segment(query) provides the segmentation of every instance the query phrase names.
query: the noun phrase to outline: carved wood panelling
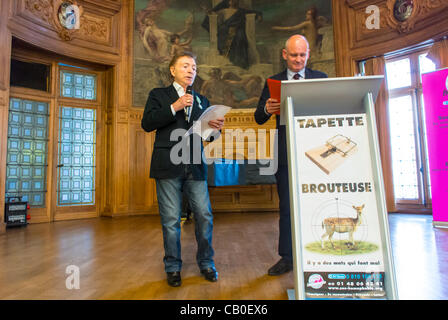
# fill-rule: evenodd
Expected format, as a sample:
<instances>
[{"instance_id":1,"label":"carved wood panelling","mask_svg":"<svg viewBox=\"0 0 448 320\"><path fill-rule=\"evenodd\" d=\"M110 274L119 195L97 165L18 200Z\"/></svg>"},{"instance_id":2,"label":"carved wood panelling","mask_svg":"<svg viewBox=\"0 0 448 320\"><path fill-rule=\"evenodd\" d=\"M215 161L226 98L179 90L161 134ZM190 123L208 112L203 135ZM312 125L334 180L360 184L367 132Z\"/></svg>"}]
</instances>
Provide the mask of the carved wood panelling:
<instances>
[{"instance_id":1,"label":"carved wood panelling","mask_svg":"<svg viewBox=\"0 0 448 320\"><path fill-rule=\"evenodd\" d=\"M111 35L111 19L109 18L100 17L90 13L85 13L81 18L80 34L82 38L88 40L92 40L96 42L109 43Z\"/></svg>"},{"instance_id":2,"label":"carved wood panelling","mask_svg":"<svg viewBox=\"0 0 448 320\"><path fill-rule=\"evenodd\" d=\"M7 99L6 97L8 93L7 91L0 90L0 177L5 177L6 171L6 165L7 138L8 116ZM1 191L0 200L0 235L5 232L4 213L4 205L5 197L4 199L6 178L0 178L0 193Z\"/></svg>"},{"instance_id":3,"label":"carved wood panelling","mask_svg":"<svg viewBox=\"0 0 448 320\"><path fill-rule=\"evenodd\" d=\"M353 76L358 72L356 61L374 56L378 56L404 48L414 46L431 39L436 40L448 34L448 0L413 0L414 7L412 13L408 19L402 22L398 21L393 14L393 10L396 0L332 0L335 37L335 52L337 72L337 76ZM366 8L371 5L376 5L380 10L380 29L367 29L366 20L373 13L366 13Z\"/></svg>"},{"instance_id":4,"label":"carved wood panelling","mask_svg":"<svg viewBox=\"0 0 448 320\"><path fill-rule=\"evenodd\" d=\"M110 42L110 38L112 31L111 16L101 16L95 11L91 12L85 11L83 6L79 6L80 10L80 28L78 29L68 30L62 27L58 19L58 9L63 0L24 0L24 9L33 15L33 17L29 17L36 23L40 23L44 26L53 30L57 33L62 40L66 41L70 41L76 38L106 44Z\"/></svg>"},{"instance_id":5,"label":"carved wood panelling","mask_svg":"<svg viewBox=\"0 0 448 320\"><path fill-rule=\"evenodd\" d=\"M225 158L236 159L252 159L259 158L257 152L262 145L265 149L267 155L271 155L273 139L272 141L268 132L275 127L275 118L273 117L267 122L261 126L254 121L254 109L235 109L228 113L225 118L225 125L220 138L212 144L219 144L222 149L221 153ZM210 198L212 207L214 212L267 211L273 211L278 210L278 198L276 185L255 185L249 186L210 187ZM231 130L237 135L233 138L232 149L226 149L226 130ZM260 130L266 130L266 136L260 135ZM251 129L256 135L247 134ZM250 149L256 147L256 152Z\"/></svg>"},{"instance_id":6,"label":"carved wood panelling","mask_svg":"<svg viewBox=\"0 0 448 320\"><path fill-rule=\"evenodd\" d=\"M448 3L443 0L428 0L414 1L415 6L413 10L412 14L408 20L401 22L394 18L393 12L394 8L395 0L388 0L386 4L387 8L387 13L386 17L387 25L400 33L407 33L415 29L417 23L422 24L426 22L434 23L434 19L438 16L439 12L448 9Z\"/></svg>"},{"instance_id":7,"label":"carved wood panelling","mask_svg":"<svg viewBox=\"0 0 448 320\"><path fill-rule=\"evenodd\" d=\"M121 110L118 112L117 121L119 123L127 123L128 121L128 111L126 110Z\"/></svg>"},{"instance_id":8,"label":"carved wood panelling","mask_svg":"<svg viewBox=\"0 0 448 320\"><path fill-rule=\"evenodd\" d=\"M354 36L352 40L352 48L360 48L364 46L383 42L398 37L396 36L404 35L421 30L423 30L436 23L440 20L440 13L448 10L448 2L441 0L428 0L414 1L414 7L411 15L406 21L400 22L394 16L394 7L396 0L385 0L381 1L347 1L350 7L354 9L354 29L351 34ZM366 25L366 20L369 15L366 11L368 5L377 5L380 11L380 29L368 29Z\"/></svg>"},{"instance_id":9,"label":"carved wood panelling","mask_svg":"<svg viewBox=\"0 0 448 320\"><path fill-rule=\"evenodd\" d=\"M62 27L57 16L57 11L62 0L21 0L13 1L9 0L11 4L11 15L8 21L8 26L14 36L39 47L73 57L94 62L110 64L116 64L120 59L120 53L121 23L120 12L100 5L96 6L89 2L70 0L71 2L79 4L80 12L80 24L79 29L68 30ZM121 3L117 3L116 8L121 9Z\"/></svg>"},{"instance_id":10,"label":"carved wood panelling","mask_svg":"<svg viewBox=\"0 0 448 320\"><path fill-rule=\"evenodd\" d=\"M146 133L141 128L140 123L143 112L141 109L130 109L129 114L130 136L130 161L131 167L130 180L130 195L132 199L130 203L130 210L137 213L143 210L148 210L153 213L157 213L157 200L154 180L149 178L149 174L150 162L154 139L154 133ZM278 210L278 199L276 185L254 185L252 186L210 187L210 196L213 212L271 211ZM275 120L270 120L264 126L259 126L255 121L253 115L254 109L246 110L233 110L225 116L225 128L221 136L225 136L226 129L252 129L255 133L259 129L264 129L269 132L270 129L275 129ZM243 155L247 158L250 142L257 142L257 137L249 137L244 143L240 143L233 142L234 149L221 153L226 154L227 158L233 158L237 155ZM218 143L225 147L224 140L222 138L212 143ZM270 140L260 142L269 145ZM270 150L268 146L268 155Z\"/></svg>"},{"instance_id":11,"label":"carved wood panelling","mask_svg":"<svg viewBox=\"0 0 448 320\"><path fill-rule=\"evenodd\" d=\"M24 5L25 3L25 9L31 13L37 18L37 22L40 20L46 23L47 26L52 26L55 24L54 19L54 10L53 5L51 0L25 0Z\"/></svg>"},{"instance_id":12,"label":"carved wood panelling","mask_svg":"<svg viewBox=\"0 0 448 320\"><path fill-rule=\"evenodd\" d=\"M130 110L129 115L129 120L132 122L136 122L140 123L143 115L143 112L141 110L137 110L133 109L134 110Z\"/></svg>"},{"instance_id":13,"label":"carved wood panelling","mask_svg":"<svg viewBox=\"0 0 448 320\"><path fill-rule=\"evenodd\" d=\"M107 89L108 93L103 120L106 125L105 140L107 144L104 149L105 157L103 168L104 185L100 186L98 192L102 194L101 215L117 216L131 214L157 213L157 203L154 180L149 178L150 161L155 133L147 133L142 130L140 124L143 110L129 106L132 71L132 56L131 52L133 40L129 33L134 29L133 21L134 13L132 1L109 0L77 0L78 5L82 6L81 27L77 32L65 35L58 33L57 22L54 17L57 0L0 0L0 37L6 45L0 54L0 67L4 70L9 70L11 35L31 44L64 56L113 66L108 74ZM278 210L276 185L210 187L212 206L215 212ZM263 127L255 123L252 110L233 110L226 118L226 129L264 129L268 131L275 128L275 120L268 121ZM0 94L0 103L4 105L0 111L0 119L7 124L7 98ZM247 154L247 139L245 144L237 144L238 149L234 152ZM6 140L1 138L0 147L6 149ZM0 184L0 193L4 193L4 180ZM1 167L5 169L5 160L1 160ZM5 80L6 86L6 90L10 82ZM266 144L270 145L270 141L266 140Z\"/></svg>"},{"instance_id":14,"label":"carved wood panelling","mask_svg":"<svg viewBox=\"0 0 448 320\"><path fill-rule=\"evenodd\" d=\"M230 212L253 211L278 211L278 198L276 185L255 185L253 186L218 187L210 187L209 190L211 204L214 212Z\"/></svg>"},{"instance_id":15,"label":"carved wood panelling","mask_svg":"<svg viewBox=\"0 0 448 320\"><path fill-rule=\"evenodd\" d=\"M4 234L6 230L6 226L4 222L4 214L5 190L5 185L6 181L5 177L6 173L7 134L8 120L7 96L9 95L9 84L10 46L11 38L6 26L8 8L10 4L4 1L0 1L0 41L1 45L0 56L0 132L0 235Z\"/></svg>"},{"instance_id":16,"label":"carved wood panelling","mask_svg":"<svg viewBox=\"0 0 448 320\"><path fill-rule=\"evenodd\" d=\"M102 1L94 0L82 0L82 2L83 6L89 9L92 8L97 12L105 13L105 14L109 15L113 15L119 13L122 8L122 0L100 0Z\"/></svg>"},{"instance_id":17,"label":"carved wood panelling","mask_svg":"<svg viewBox=\"0 0 448 320\"><path fill-rule=\"evenodd\" d=\"M150 211L154 211L155 193L155 181L149 178L149 169L151 157L151 152L154 135L153 133L149 134L143 131L139 123L132 123L130 126L130 132L131 132L129 145L130 145L130 160L132 164L130 171L130 204L129 211L136 212L142 211L146 212Z\"/></svg>"},{"instance_id":18,"label":"carved wood panelling","mask_svg":"<svg viewBox=\"0 0 448 320\"><path fill-rule=\"evenodd\" d=\"M9 31L7 29L7 19L9 8L9 4L5 1L0 1L0 49L0 70L1 68L0 77L0 90L6 90L9 86L9 80L10 58L10 48L11 39Z\"/></svg>"},{"instance_id":19,"label":"carved wood panelling","mask_svg":"<svg viewBox=\"0 0 448 320\"><path fill-rule=\"evenodd\" d=\"M3 108L7 106L7 104L5 96L5 91L1 90L0 90L0 108Z\"/></svg>"},{"instance_id":20,"label":"carved wood panelling","mask_svg":"<svg viewBox=\"0 0 448 320\"><path fill-rule=\"evenodd\" d=\"M393 12L394 6L397 0L332 0L334 28L335 34L335 54L338 77L353 76L359 72L356 62L376 57L381 57L389 53L404 49L409 49L431 41L436 41L444 36L448 36L448 0L416 0L412 1L414 5L413 10L407 20L400 21L395 18ZM390 159L390 148L387 142L383 138L380 142L380 150L382 154L382 160L383 174L386 186L393 186L391 173L392 169ZM366 13L366 8L371 5L376 5L380 10L380 28L368 30L366 26L366 18L373 13ZM380 128L380 137L388 137L388 127L385 123L388 114L383 114L379 119L378 124ZM395 206L389 199L394 199L389 192L386 196L388 208ZM384 73L379 71L382 67L377 69L375 74Z\"/></svg>"},{"instance_id":21,"label":"carved wood panelling","mask_svg":"<svg viewBox=\"0 0 448 320\"><path fill-rule=\"evenodd\" d=\"M259 125L255 122L253 109L235 109L228 113L225 118L225 125L219 138L215 141L211 143L205 143L206 149L206 156L209 158L221 158L221 156L227 159L264 159L273 157L273 149L274 135L275 126L275 121L273 117L263 125Z\"/></svg>"},{"instance_id":22,"label":"carved wood panelling","mask_svg":"<svg viewBox=\"0 0 448 320\"><path fill-rule=\"evenodd\" d=\"M130 179L130 164L132 165L130 156L129 135L134 135L136 132L130 132L130 129L127 123L122 123L118 120L115 125L116 129L115 139L113 142L115 145L116 151L114 154L114 176L115 190L114 197L115 205L114 212L128 212L130 203L130 184L134 184Z\"/></svg>"}]
</instances>

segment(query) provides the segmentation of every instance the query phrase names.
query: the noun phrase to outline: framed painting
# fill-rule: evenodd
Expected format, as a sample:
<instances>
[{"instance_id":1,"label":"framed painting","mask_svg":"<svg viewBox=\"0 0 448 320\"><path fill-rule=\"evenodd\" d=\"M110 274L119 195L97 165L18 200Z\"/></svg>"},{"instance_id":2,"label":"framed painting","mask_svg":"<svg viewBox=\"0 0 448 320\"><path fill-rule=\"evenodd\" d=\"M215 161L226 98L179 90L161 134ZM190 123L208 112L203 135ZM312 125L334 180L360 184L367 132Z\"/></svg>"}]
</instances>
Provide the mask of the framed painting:
<instances>
[{"instance_id":1,"label":"framed painting","mask_svg":"<svg viewBox=\"0 0 448 320\"><path fill-rule=\"evenodd\" d=\"M168 86L171 82L168 65L175 52L186 50L191 51L197 56L198 72L193 88L207 97L212 104L225 104L237 109L256 107L260 95L266 78L284 69L281 51L287 38L297 32L306 36L310 44L311 53L308 67L325 72L331 77L335 75L335 68L331 1L325 0L204 0L195 1L173 0L134 0L134 49L133 106L144 107L149 92L152 88Z\"/></svg>"}]
</instances>

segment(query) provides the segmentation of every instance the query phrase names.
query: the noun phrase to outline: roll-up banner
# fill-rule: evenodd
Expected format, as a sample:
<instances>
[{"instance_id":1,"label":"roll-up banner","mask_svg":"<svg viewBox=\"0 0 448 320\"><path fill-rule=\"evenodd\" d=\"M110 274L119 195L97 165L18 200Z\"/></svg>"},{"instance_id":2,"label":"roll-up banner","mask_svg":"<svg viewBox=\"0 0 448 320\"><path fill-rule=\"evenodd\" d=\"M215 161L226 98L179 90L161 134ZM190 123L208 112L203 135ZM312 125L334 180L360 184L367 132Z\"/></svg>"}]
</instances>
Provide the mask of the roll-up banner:
<instances>
[{"instance_id":1,"label":"roll-up banner","mask_svg":"<svg viewBox=\"0 0 448 320\"><path fill-rule=\"evenodd\" d=\"M427 140L430 174L433 220L433 226L448 227L448 128L448 68L422 75L422 85L424 100Z\"/></svg>"},{"instance_id":2,"label":"roll-up banner","mask_svg":"<svg viewBox=\"0 0 448 320\"><path fill-rule=\"evenodd\" d=\"M366 118L366 114L348 114L343 116L338 115L295 117L295 123L297 159L300 182L299 186L302 239L303 250L302 255L305 289L307 298L359 298L386 299L384 256L375 188Z\"/></svg>"}]
</instances>

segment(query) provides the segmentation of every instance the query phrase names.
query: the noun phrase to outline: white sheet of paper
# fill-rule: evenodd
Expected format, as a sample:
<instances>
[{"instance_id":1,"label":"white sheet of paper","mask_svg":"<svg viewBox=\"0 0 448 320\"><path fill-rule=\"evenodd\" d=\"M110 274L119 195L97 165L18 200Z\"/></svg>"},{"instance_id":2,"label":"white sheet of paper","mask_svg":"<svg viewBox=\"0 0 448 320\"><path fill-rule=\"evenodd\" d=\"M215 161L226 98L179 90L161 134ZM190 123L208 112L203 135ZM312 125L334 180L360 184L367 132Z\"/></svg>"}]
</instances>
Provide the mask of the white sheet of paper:
<instances>
[{"instance_id":1,"label":"white sheet of paper","mask_svg":"<svg viewBox=\"0 0 448 320\"><path fill-rule=\"evenodd\" d=\"M214 105L207 108L201 115L198 120L194 121L193 126L185 133L185 137L193 133L198 133L205 141L213 132L217 132L218 130L211 128L208 124L209 120L214 120L218 118L224 117L232 108L228 106L220 105Z\"/></svg>"}]
</instances>

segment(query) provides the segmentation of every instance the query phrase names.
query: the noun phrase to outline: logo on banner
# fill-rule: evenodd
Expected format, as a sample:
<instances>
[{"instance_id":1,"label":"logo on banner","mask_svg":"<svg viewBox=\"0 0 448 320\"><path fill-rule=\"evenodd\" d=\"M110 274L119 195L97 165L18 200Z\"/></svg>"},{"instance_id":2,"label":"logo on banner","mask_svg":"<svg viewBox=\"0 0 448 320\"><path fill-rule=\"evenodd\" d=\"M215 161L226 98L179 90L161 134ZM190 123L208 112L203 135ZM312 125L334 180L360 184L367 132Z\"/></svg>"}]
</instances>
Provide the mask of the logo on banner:
<instances>
[{"instance_id":1,"label":"logo on banner","mask_svg":"<svg viewBox=\"0 0 448 320\"><path fill-rule=\"evenodd\" d=\"M320 274L313 274L309 277L307 286L312 288L315 289L320 289L326 282Z\"/></svg>"}]
</instances>

